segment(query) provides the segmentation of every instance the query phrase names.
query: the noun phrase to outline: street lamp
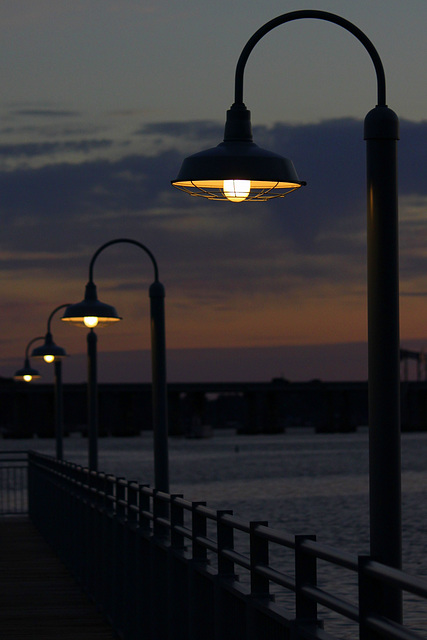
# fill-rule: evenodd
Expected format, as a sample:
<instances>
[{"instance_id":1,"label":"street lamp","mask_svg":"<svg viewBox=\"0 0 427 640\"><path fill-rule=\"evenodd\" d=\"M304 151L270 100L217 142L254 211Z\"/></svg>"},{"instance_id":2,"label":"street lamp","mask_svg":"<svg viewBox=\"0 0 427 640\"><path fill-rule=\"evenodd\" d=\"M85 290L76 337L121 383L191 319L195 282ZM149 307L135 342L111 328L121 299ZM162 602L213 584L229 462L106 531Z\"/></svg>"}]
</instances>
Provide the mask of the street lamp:
<instances>
[{"instance_id":1,"label":"street lamp","mask_svg":"<svg viewBox=\"0 0 427 640\"><path fill-rule=\"evenodd\" d=\"M399 366L398 236L397 195L397 142L399 135L398 117L386 106L385 77L382 62L373 44L356 26L337 15L317 10L302 10L281 15L262 26L248 41L238 60L235 77L235 101L227 115L224 142L214 148L191 156L185 160L173 185L192 194L213 199L222 199L226 197L224 181L232 179L251 181L240 191L248 194L247 199L265 200L271 197L286 195L280 184L289 180L291 188L300 186L287 159L273 158L265 162L266 168L265 174L260 170L264 163L252 151L253 147L249 112L243 102L243 73L249 55L260 39L275 27L297 19L310 18L325 20L337 24L353 34L362 44L370 55L377 77L378 104L365 118L364 135L367 145L367 225L368 259L369 452L370 464L370 545L372 557L395 568L401 568L401 500ZM391 587L384 598L384 613L397 621L401 620L401 594ZM284 159L290 175L282 175L279 170ZM271 186L268 177L269 172L277 185Z\"/></svg>"},{"instance_id":2,"label":"street lamp","mask_svg":"<svg viewBox=\"0 0 427 640\"><path fill-rule=\"evenodd\" d=\"M166 376L165 317L164 303L165 291L158 278L158 268L156 260L151 252L146 246L135 240L121 238L107 242L96 251L91 260L89 267L89 279L86 289L84 300L67 308L62 319L78 326L92 327L88 337L88 353L89 369L88 384L90 388L89 395L92 399L92 448L96 446L97 429L96 412L96 337L93 331L94 326L104 326L121 319L114 307L101 302L97 298L96 287L93 280L93 270L96 259L103 250L112 245L120 243L126 243L134 245L143 250L151 260L154 270L154 281L149 288L151 329L152 386L153 425L154 447L154 466L155 488L165 492L169 492L167 399ZM89 355L89 338L91 338L91 347ZM97 464L94 457L92 464Z\"/></svg>"},{"instance_id":3,"label":"street lamp","mask_svg":"<svg viewBox=\"0 0 427 640\"><path fill-rule=\"evenodd\" d=\"M84 299L80 302L69 306L61 320L84 328L89 328L87 339L88 393L87 397L88 405L88 447L89 469L98 470L98 404L97 381L97 336L94 330L95 327L103 327L121 320L115 308L98 300L96 286L93 281L93 264L98 254L103 247L92 257L89 270L89 280L86 286Z\"/></svg>"},{"instance_id":4,"label":"street lamp","mask_svg":"<svg viewBox=\"0 0 427 640\"><path fill-rule=\"evenodd\" d=\"M42 340L45 338L42 336L32 339L26 346L25 354L24 367L16 371L14 375L14 380L18 381L22 381L29 382L33 380L41 377L38 371L30 366L29 355L29 348L37 341Z\"/></svg>"},{"instance_id":5,"label":"street lamp","mask_svg":"<svg viewBox=\"0 0 427 640\"><path fill-rule=\"evenodd\" d=\"M54 368L55 380L54 384L55 394L55 424L56 446L56 456L59 460L63 460L63 396L62 373L62 361L67 355L66 350L54 343L51 331L51 324L53 317L59 310L69 306L68 304L62 304L54 309L50 315L47 322L47 332L44 340L44 344L33 349L31 356L38 358L43 358L46 363L54 363Z\"/></svg>"}]
</instances>

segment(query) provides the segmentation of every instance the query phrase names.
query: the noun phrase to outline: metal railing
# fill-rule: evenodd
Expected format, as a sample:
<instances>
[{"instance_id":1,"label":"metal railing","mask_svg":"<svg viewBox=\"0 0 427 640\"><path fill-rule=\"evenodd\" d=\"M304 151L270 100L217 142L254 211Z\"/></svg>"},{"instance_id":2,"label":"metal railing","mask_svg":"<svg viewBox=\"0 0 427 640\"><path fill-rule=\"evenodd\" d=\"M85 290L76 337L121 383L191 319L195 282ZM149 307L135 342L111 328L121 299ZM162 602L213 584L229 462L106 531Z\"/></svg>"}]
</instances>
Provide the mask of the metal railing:
<instances>
[{"instance_id":1,"label":"metal railing","mask_svg":"<svg viewBox=\"0 0 427 640\"><path fill-rule=\"evenodd\" d=\"M28 460L28 456L27 452L17 451L12 450L10 451L0 451L0 515L11 515L24 514L28 513L28 484L27 480Z\"/></svg>"},{"instance_id":2,"label":"metal railing","mask_svg":"<svg viewBox=\"0 0 427 640\"><path fill-rule=\"evenodd\" d=\"M201 640L306 639L342 637L340 633L332 635L329 626L320 620L319 609L355 627L349 637L355 637L359 626L361 639L420 640L423 636L381 615L381 593L384 588L392 586L427 601L427 582L380 564L367 557L357 557L316 542L315 536L292 536L270 528L263 522L244 523L229 511L216 511L199 502L191 503L181 496L157 492L150 487L39 454L29 453L29 509L32 520L108 619L122 639ZM327 576L333 568L350 575L349 587L341 597L337 592L346 581L340 578L331 589L321 577L320 566L327 566Z\"/></svg>"}]
</instances>

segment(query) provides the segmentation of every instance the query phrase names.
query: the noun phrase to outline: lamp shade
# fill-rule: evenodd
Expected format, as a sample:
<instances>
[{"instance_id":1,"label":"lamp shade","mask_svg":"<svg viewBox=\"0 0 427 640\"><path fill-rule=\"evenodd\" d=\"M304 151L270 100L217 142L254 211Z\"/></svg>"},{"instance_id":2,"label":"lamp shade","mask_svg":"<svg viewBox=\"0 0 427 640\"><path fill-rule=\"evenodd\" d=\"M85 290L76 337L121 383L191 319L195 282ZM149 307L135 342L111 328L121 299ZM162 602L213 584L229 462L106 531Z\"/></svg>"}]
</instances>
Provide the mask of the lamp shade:
<instances>
[{"instance_id":1,"label":"lamp shade","mask_svg":"<svg viewBox=\"0 0 427 640\"><path fill-rule=\"evenodd\" d=\"M24 367L16 371L13 377L17 381L22 381L29 382L34 379L40 378L41 377L38 371L31 367L28 359L26 357Z\"/></svg>"},{"instance_id":2,"label":"lamp shade","mask_svg":"<svg viewBox=\"0 0 427 640\"><path fill-rule=\"evenodd\" d=\"M31 357L43 358L46 362L50 362L57 361L64 358L68 355L64 349L53 342L52 335L49 333L47 333L45 339L45 343L38 347L34 348L31 354Z\"/></svg>"},{"instance_id":3,"label":"lamp shade","mask_svg":"<svg viewBox=\"0 0 427 640\"><path fill-rule=\"evenodd\" d=\"M86 286L86 291L84 300L79 303L74 304L67 307L61 320L79 326L88 328L101 327L122 319L118 314L116 310L113 306L103 303L97 299L96 288L94 282L89 282Z\"/></svg>"},{"instance_id":4,"label":"lamp shade","mask_svg":"<svg viewBox=\"0 0 427 640\"><path fill-rule=\"evenodd\" d=\"M244 105L234 105L227 113L224 141L217 146L189 156L184 160L178 175L171 185L192 195L214 200L227 200L238 202L245 200L254 200L263 201L283 196L305 184L299 179L292 161L278 154L261 148L252 141L250 113Z\"/></svg>"}]
</instances>

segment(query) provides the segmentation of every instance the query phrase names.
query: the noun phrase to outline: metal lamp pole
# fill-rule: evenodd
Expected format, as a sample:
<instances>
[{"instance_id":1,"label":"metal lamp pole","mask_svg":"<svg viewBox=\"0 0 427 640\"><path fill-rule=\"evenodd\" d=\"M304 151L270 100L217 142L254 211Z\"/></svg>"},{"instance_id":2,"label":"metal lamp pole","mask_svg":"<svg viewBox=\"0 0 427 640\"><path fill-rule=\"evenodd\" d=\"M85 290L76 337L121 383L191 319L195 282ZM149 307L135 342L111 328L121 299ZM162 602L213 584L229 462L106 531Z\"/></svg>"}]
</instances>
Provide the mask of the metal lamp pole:
<instances>
[{"instance_id":1,"label":"metal lamp pole","mask_svg":"<svg viewBox=\"0 0 427 640\"><path fill-rule=\"evenodd\" d=\"M51 330L51 323L54 316L58 311L69 306L69 304L62 304L54 309L49 316L47 323L47 332L45 338L44 344L34 349L32 353L32 357L42 358L47 362L54 362L54 389L55 411L55 428L56 450L56 456L59 460L63 460L63 434L64 430L63 407L62 361L67 355L64 349L58 346L53 342Z\"/></svg>"},{"instance_id":2,"label":"metal lamp pole","mask_svg":"<svg viewBox=\"0 0 427 640\"><path fill-rule=\"evenodd\" d=\"M87 375L88 385L87 390L88 412L88 447L89 469L96 471L98 470L98 401L97 378L97 335L91 328L87 336Z\"/></svg>"},{"instance_id":3,"label":"metal lamp pole","mask_svg":"<svg viewBox=\"0 0 427 640\"><path fill-rule=\"evenodd\" d=\"M93 271L95 262L100 253L109 246L120 243L127 243L137 246L149 256L154 268L154 281L149 289L150 302L152 377L152 390L155 488L164 492L169 492L168 433L166 367L164 287L159 280L157 263L152 253L144 244L131 239L121 238L107 242L96 251L91 260L89 267L89 280L86 286L85 298L82 302L70 306L64 314L62 320L77 324L82 324L85 317L95 321L92 326L96 326L98 317L100 323L106 324L111 321L121 320L114 308L97 300L96 287L93 280ZM97 421L97 406L96 335L92 330L88 335L88 349L89 414L90 424L94 425ZM95 450L96 440L94 435L90 440L93 451L91 464L95 466L96 456Z\"/></svg>"},{"instance_id":4,"label":"metal lamp pole","mask_svg":"<svg viewBox=\"0 0 427 640\"><path fill-rule=\"evenodd\" d=\"M235 84L235 102L227 114L224 142L214 148L195 154L184 160L178 178L171 184L191 194L219 200L232 199L236 202L246 199L265 200L285 194L274 195L274 181L296 189L300 184L290 162L279 156L282 166L253 143L250 122L250 114L243 102L243 73L249 55L259 40L275 27L294 20L309 18L325 20L339 25L354 35L363 45L371 57L377 76L378 105L366 115L364 130L366 146L367 198L368 292L369 428L370 486L370 536L371 556L380 562L397 568L401 568L401 511L399 323L398 250L397 183L397 141L399 137L398 117L386 106L385 77L382 63L374 46L361 30L348 21L334 14L315 10L302 10L281 15L262 26L250 39L242 51L236 67ZM398 621L402 619L401 593L390 586L382 599L383 613ZM230 197L225 186L226 182L245 182L239 193ZM263 154L263 161L257 163L257 157ZM264 170L268 160L268 171Z\"/></svg>"}]
</instances>

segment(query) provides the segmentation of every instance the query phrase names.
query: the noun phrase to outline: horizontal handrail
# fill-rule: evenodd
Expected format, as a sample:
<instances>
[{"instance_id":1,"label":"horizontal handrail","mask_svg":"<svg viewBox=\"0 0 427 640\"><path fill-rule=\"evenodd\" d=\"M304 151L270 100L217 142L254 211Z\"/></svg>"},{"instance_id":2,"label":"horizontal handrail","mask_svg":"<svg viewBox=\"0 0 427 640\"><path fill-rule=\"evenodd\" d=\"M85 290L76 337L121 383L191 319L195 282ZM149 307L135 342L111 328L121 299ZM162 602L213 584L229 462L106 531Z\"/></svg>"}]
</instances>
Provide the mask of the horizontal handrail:
<instances>
[{"instance_id":1,"label":"horizontal handrail","mask_svg":"<svg viewBox=\"0 0 427 640\"><path fill-rule=\"evenodd\" d=\"M350 570L357 571L358 565L357 559L354 555L321 543L312 540L306 539L301 544L302 549L307 553L319 559L327 561L339 566Z\"/></svg>"},{"instance_id":2,"label":"horizontal handrail","mask_svg":"<svg viewBox=\"0 0 427 640\"><path fill-rule=\"evenodd\" d=\"M399 640L420 640L420 635L408 629L397 623L384 618L380 616L369 616L366 620L367 625L373 630L378 632L388 638L399 638Z\"/></svg>"},{"instance_id":3,"label":"horizontal handrail","mask_svg":"<svg viewBox=\"0 0 427 640\"><path fill-rule=\"evenodd\" d=\"M302 589L303 593L313 601L328 608L330 610L340 614L351 620L358 622L359 620L359 612L358 607L347 602L317 587L311 586L304 586Z\"/></svg>"},{"instance_id":4,"label":"horizontal handrail","mask_svg":"<svg viewBox=\"0 0 427 640\"><path fill-rule=\"evenodd\" d=\"M380 579L384 582L393 586L397 586L414 595L427 599L427 581L421 578L410 576L401 570L381 564L381 563L371 560L366 564L365 569L366 573L372 577Z\"/></svg>"}]
</instances>

